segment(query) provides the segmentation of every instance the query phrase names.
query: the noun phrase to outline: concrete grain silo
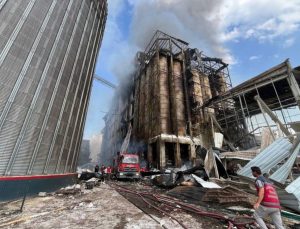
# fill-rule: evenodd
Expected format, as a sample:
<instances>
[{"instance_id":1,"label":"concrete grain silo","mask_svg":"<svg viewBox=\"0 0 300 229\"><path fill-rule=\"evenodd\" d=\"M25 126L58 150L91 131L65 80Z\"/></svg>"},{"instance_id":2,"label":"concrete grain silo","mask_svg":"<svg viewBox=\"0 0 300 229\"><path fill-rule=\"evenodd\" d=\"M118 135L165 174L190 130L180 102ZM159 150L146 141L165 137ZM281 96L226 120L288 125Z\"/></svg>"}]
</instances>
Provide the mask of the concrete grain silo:
<instances>
[{"instance_id":1,"label":"concrete grain silo","mask_svg":"<svg viewBox=\"0 0 300 229\"><path fill-rule=\"evenodd\" d=\"M102 155L105 155L105 163L112 163L112 159L120 148L126 134L125 128L132 127L131 140L129 151L137 152L155 168L165 168L171 165L179 167L185 163L195 163L196 149L210 146L213 132L210 113L214 114L214 109L202 106L213 98L213 93L225 93L230 87L230 76L223 73L228 71L227 66L220 58L207 57L196 49L191 49L188 43L180 39L171 36L161 31L157 31L146 47L144 52L137 53L136 64L136 69L128 79L129 87L120 87L115 96L115 102L105 120L106 124L103 132L105 141L102 146ZM118 105L118 101L122 101L122 106ZM132 100L124 99L133 96ZM120 114L115 117L114 113ZM125 91L121 95L120 91ZM126 113L131 115L122 115ZM130 112L123 111L130 110Z\"/></svg>"}]
</instances>

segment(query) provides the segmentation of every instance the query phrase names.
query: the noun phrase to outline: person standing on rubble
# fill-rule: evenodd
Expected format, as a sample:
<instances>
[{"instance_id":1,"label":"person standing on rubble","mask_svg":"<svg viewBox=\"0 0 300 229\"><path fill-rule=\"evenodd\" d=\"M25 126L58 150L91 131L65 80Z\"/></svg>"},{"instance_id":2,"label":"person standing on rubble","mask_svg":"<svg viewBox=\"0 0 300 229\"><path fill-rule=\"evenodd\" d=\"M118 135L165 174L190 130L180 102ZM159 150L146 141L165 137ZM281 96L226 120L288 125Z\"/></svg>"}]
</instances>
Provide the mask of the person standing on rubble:
<instances>
[{"instance_id":1,"label":"person standing on rubble","mask_svg":"<svg viewBox=\"0 0 300 229\"><path fill-rule=\"evenodd\" d=\"M99 172L99 165L97 164L94 169L94 172L97 173Z\"/></svg>"},{"instance_id":2,"label":"person standing on rubble","mask_svg":"<svg viewBox=\"0 0 300 229\"><path fill-rule=\"evenodd\" d=\"M256 166L252 167L251 166L252 174L256 179L255 184L258 194L258 198L256 202L253 206L255 210L254 215L253 215L256 221L262 229L267 229L267 227L263 219L267 216L270 216L274 225L276 229L284 229L284 227L282 223L282 220L280 210L280 204L278 196L274 187L270 181L263 176L262 175L260 168Z\"/></svg>"},{"instance_id":3,"label":"person standing on rubble","mask_svg":"<svg viewBox=\"0 0 300 229\"><path fill-rule=\"evenodd\" d=\"M100 166L101 176L101 180L103 183L105 176L105 171L106 167L102 164L101 168Z\"/></svg>"},{"instance_id":4,"label":"person standing on rubble","mask_svg":"<svg viewBox=\"0 0 300 229\"><path fill-rule=\"evenodd\" d=\"M107 179L110 180L111 179L111 175L112 171L111 166L108 166L106 169Z\"/></svg>"}]
</instances>

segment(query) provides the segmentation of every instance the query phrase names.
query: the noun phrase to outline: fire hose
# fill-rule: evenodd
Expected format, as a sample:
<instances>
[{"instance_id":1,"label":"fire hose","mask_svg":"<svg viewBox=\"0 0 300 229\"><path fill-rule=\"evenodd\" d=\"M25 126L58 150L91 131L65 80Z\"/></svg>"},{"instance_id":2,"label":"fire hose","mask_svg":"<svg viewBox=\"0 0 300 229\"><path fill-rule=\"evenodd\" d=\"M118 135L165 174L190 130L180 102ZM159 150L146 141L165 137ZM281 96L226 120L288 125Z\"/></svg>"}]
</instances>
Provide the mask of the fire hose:
<instances>
[{"instance_id":1,"label":"fire hose","mask_svg":"<svg viewBox=\"0 0 300 229\"><path fill-rule=\"evenodd\" d=\"M239 229L243 229L248 225L254 224L254 220L252 217L246 216L235 218L230 218L229 216L218 213L211 212L205 211L189 204L184 203L176 199L161 195L157 194L153 194L148 192L138 191L131 190L116 184L113 184L114 188L120 192L132 194L140 197L147 205L168 216L174 220L185 229L187 228L185 225L173 216L168 213L164 210L150 203L148 200L151 200L174 209L178 209L179 208L187 212L193 213L197 215L216 219L222 221L227 222L227 228L232 229L234 226ZM238 222L237 219L241 219L248 220L245 222Z\"/></svg>"}]
</instances>

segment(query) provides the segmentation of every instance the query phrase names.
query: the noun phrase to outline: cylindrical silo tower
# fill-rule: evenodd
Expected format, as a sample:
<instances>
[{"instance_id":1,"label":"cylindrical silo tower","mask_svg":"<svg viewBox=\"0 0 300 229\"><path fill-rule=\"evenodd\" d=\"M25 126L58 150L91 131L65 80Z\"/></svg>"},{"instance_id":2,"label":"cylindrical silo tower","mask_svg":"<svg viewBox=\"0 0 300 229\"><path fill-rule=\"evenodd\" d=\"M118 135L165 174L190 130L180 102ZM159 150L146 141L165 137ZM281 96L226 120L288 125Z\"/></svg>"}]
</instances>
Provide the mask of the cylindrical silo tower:
<instances>
[{"instance_id":1,"label":"cylindrical silo tower","mask_svg":"<svg viewBox=\"0 0 300 229\"><path fill-rule=\"evenodd\" d=\"M97 55L102 41L107 13L107 0L0 0L0 174L0 178L7 182L14 176L24 176L25 180L34 175L48 176L57 179L61 175L71 174L75 173L81 140Z\"/></svg>"}]
</instances>

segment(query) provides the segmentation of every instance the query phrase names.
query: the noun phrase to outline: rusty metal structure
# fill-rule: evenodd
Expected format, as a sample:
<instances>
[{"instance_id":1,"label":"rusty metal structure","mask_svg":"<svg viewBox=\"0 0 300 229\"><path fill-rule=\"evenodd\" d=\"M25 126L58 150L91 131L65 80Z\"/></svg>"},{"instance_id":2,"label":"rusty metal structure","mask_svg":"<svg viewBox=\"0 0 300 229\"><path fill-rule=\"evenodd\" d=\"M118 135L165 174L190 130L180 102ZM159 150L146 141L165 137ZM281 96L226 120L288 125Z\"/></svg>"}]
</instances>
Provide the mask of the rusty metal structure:
<instances>
[{"instance_id":1,"label":"rusty metal structure","mask_svg":"<svg viewBox=\"0 0 300 229\"><path fill-rule=\"evenodd\" d=\"M227 65L221 59L208 57L196 49L191 49L188 43L157 30L144 52L136 53L136 70L124 87L119 89L115 96L114 103L105 119L106 125L104 131L104 138L102 148L103 161L109 163L111 157L118 152L130 125L132 126L132 133L129 151L143 152L146 159L156 167L161 168L168 166L178 166L187 161L193 162L196 157L196 147L201 146L208 147L212 145L213 129L209 113L214 113L214 108L203 106L213 98L228 91L232 87Z\"/></svg>"},{"instance_id":2,"label":"rusty metal structure","mask_svg":"<svg viewBox=\"0 0 300 229\"><path fill-rule=\"evenodd\" d=\"M214 114L224 133L232 143L233 145L242 149L247 149L261 145L257 137L261 135L263 128L269 128L274 140L277 136L283 136L275 122L267 115L262 111L255 97L259 96L274 114L291 133L299 132L300 111L299 107L300 103L300 92L299 85L300 79L299 68L292 69L291 65L288 59L283 62L229 90L219 96L215 97L211 100L205 106L209 107L214 110Z\"/></svg>"}]
</instances>

